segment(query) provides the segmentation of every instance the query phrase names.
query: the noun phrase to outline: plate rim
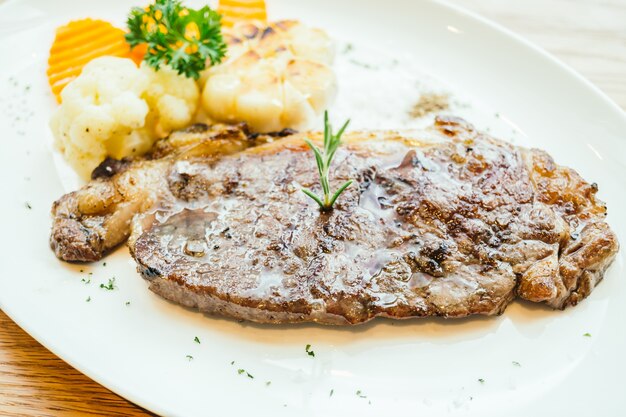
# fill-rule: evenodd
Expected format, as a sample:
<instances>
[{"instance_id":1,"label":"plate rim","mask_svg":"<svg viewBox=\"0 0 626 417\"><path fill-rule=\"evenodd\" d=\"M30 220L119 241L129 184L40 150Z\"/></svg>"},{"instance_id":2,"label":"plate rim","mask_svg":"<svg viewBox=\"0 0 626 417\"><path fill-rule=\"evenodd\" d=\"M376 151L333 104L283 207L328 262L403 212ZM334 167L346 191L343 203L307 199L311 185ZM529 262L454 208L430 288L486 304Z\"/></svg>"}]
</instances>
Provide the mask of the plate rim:
<instances>
[{"instance_id":1,"label":"plate rim","mask_svg":"<svg viewBox=\"0 0 626 417\"><path fill-rule=\"evenodd\" d=\"M545 59L551 64L573 77L580 85L585 87L589 92L602 100L603 105L611 109L626 127L626 110L621 107L602 90L570 65L565 63L542 47L503 25L463 6L444 0L426 0L426 3L431 3L463 17L478 22L482 26L507 38L507 41L514 42ZM57 345L55 341L43 336L29 323L18 314L14 312L10 304L4 302L0 292L0 309L21 329L34 339L46 349L76 370L107 389L147 411L161 415L178 415L177 411L164 408L146 398L142 395L138 395L133 391L126 390L121 387L113 380L93 369L89 365L80 360L74 360L72 353ZM20 2L20 0L8 0L0 5L0 11L3 7Z\"/></svg>"}]
</instances>

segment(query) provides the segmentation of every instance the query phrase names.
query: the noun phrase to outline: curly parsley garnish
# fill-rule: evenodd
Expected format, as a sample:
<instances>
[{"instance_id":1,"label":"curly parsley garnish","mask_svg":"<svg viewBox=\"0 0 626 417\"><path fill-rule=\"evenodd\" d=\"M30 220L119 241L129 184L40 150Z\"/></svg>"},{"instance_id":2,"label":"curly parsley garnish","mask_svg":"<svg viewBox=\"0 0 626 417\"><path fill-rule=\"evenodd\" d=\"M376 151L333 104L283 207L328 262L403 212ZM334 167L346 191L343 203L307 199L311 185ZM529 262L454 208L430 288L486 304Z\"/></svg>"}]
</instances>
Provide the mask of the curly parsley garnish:
<instances>
[{"instance_id":1,"label":"curly parsley garnish","mask_svg":"<svg viewBox=\"0 0 626 417\"><path fill-rule=\"evenodd\" d=\"M315 353L312 349L311 351L311 345L309 344L308 343L305 347L305 352L310 356L315 357Z\"/></svg>"},{"instance_id":2,"label":"curly parsley garnish","mask_svg":"<svg viewBox=\"0 0 626 417\"><path fill-rule=\"evenodd\" d=\"M227 47L223 40L221 32L221 16L207 5L197 10L183 6L180 0L158 0L146 8L134 7L128 16L127 25L129 32L124 36L132 48L145 43L147 48L144 58L146 63L157 70L163 65L167 64L179 73L189 78L198 79L201 71L205 69L208 59L212 65L220 63L226 52Z\"/></svg>"},{"instance_id":3,"label":"curly parsley garnish","mask_svg":"<svg viewBox=\"0 0 626 417\"><path fill-rule=\"evenodd\" d=\"M352 180L347 181L331 196L329 180L329 169L333 158L341 142L341 137L351 120L347 120L337 133L333 134L331 125L328 119L328 112L324 113L324 148L322 151L308 139L304 140L314 153L319 174L320 182L323 192L323 200L306 187L301 190L319 205L322 211L328 211L332 209L336 200L345 189L352 184Z\"/></svg>"},{"instance_id":4,"label":"curly parsley garnish","mask_svg":"<svg viewBox=\"0 0 626 417\"><path fill-rule=\"evenodd\" d=\"M106 285L102 283L100 284L100 288L111 291L115 289L115 277L113 277L109 279L107 284Z\"/></svg>"},{"instance_id":5,"label":"curly parsley garnish","mask_svg":"<svg viewBox=\"0 0 626 417\"><path fill-rule=\"evenodd\" d=\"M245 374L248 378L253 379L254 379L254 376L245 370L246 369L238 369L237 372L240 375Z\"/></svg>"}]
</instances>

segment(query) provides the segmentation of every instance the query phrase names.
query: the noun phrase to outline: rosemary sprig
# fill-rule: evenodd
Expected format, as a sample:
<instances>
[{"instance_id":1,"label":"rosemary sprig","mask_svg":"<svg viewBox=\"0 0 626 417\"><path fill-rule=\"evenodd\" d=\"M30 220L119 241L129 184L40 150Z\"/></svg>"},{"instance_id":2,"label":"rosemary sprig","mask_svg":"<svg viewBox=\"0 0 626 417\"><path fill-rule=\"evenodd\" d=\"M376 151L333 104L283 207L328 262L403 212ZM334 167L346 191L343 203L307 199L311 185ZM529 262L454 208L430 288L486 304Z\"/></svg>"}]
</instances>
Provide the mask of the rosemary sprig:
<instances>
[{"instance_id":1,"label":"rosemary sprig","mask_svg":"<svg viewBox=\"0 0 626 417\"><path fill-rule=\"evenodd\" d=\"M306 143L313 152L315 157L320 179L320 183L323 191L323 198L319 197L306 187L301 190L319 205L322 211L327 211L332 210L334 203L344 190L352 184L352 179L346 182L331 196L329 177L329 169L333 158L341 142L341 137L351 120L346 121L336 134L333 134L331 125L328 119L328 111L324 112L324 147L322 151L309 140L305 139Z\"/></svg>"}]
</instances>

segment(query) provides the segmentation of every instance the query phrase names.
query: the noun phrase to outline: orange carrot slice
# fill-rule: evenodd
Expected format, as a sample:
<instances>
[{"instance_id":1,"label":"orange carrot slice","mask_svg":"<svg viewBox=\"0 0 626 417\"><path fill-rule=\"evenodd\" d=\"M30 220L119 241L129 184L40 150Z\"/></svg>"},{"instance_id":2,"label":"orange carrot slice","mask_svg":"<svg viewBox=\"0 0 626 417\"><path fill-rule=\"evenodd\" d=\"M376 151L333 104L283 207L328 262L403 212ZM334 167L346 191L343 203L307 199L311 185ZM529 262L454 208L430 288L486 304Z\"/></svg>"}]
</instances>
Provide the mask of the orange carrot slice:
<instances>
[{"instance_id":1,"label":"orange carrot slice","mask_svg":"<svg viewBox=\"0 0 626 417\"><path fill-rule=\"evenodd\" d=\"M235 23L248 20L267 21L267 14L265 0L219 0L218 11L222 17L222 24L227 27L232 27Z\"/></svg>"},{"instance_id":2,"label":"orange carrot slice","mask_svg":"<svg viewBox=\"0 0 626 417\"><path fill-rule=\"evenodd\" d=\"M60 94L64 87L81 73L83 67L92 59L103 56L115 56L127 58L131 58L138 64L144 56L141 48L136 48L132 53L124 38L125 32L107 22L88 18L71 22L57 29L55 39L50 50L47 73L49 84L58 102L62 101Z\"/></svg>"}]
</instances>

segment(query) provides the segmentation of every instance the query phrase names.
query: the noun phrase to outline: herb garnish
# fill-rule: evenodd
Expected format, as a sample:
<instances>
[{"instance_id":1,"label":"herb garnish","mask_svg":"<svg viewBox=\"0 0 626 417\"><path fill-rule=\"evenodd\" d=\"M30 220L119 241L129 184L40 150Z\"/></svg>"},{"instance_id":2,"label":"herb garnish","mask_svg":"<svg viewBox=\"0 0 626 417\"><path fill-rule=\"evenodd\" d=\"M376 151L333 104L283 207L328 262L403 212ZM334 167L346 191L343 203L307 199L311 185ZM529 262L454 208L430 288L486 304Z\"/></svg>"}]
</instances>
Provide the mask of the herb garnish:
<instances>
[{"instance_id":1,"label":"herb garnish","mask_svg":"<svg viewBox=\"0 0 626 417\"><path fill-rule=\"evenodd\" d=\"M201 343L198 337L196 337L198 336L194 337L194 342L198 343L199 344Z\"/></svg>"},{"instance_id":2,"label":"herb garnish","mask_svg":"<svg viewBox=\"0 0 626 417\"><path fill-rule=\"evenodd\" d=\"M237 370L238 374L241 375L245 373L248 378L253 379L254 379L254 376L248 372L241 368Z\"/></svg>"},{"instance_id":3,"label":"herb garnish","mask_svg":"<svg viewBox=\"0 0 626 417\"><path fill-rule=\"evenodd\" d=\"M271 385L271 381L266 381L265 384L266 386L270 386Z\"/></svg>"},{"instance_id":4,"label":"herb garnish","mask_svg":"<svg viewBox=\"0 0 626 417\"><path fill-rule=\"evenodd\" d=\"M186 355L186 357L188 360L189 361L193 360L194 359L193 356L189 355Z\"/></svg>"},{"instance_id":5,"label":"herb garnish","mask_svg":"<svg viewBox=\"0 0 626 417\"><path fill-rule=\"evenodd\" d=\"M354 181L350 180L345 183L331 196L329 180L329 169L335 153L341 142L341 137L351 120L347 120L336 134L332 134L332 127L328 119L328 111L324 112L324 138L323 142L324 148L322 151L309 140L305 139L306 143L314 153L320 178L320 183L324 194L323 200L307 188L301 189L304 193L318 203L322 211L328 211L332 209L335 202L339 195Z\"/></svg>"},{"instance_id":6,"label":"herb garnish","mask_svg":"<svg viewBox=\"0 0 626 417\"><path fill-rule=\"evenodd\" d=\"M32 207L30 203L29 202L25 202L25 205L27 209L32 209Z\"/></svg>"},{"instance_id":7,"label":"herb garnish","mask_svg":"<svg viewBox=\"0 0 626 417\"><path fill-rule=\"evenodd\" d=\"M360 66L364 68L372 70L377 69L379 68L375 66L364 62L359 61L355 59L350 59L352 60L348 61L355 65Z\"/></svg>"},{"instance_id":8,"label":"herb garnish","mask_svg":"<svg viewBox=\"0 0 626 417\"><path fill-rule=\"evenodd\" d=\"M305 351L309 356L314 357L315 357L315 353L312 349L311 351L311 345L309 344L307 344L305 348Z\"/></svg>"},{"instance_id":9,"label":"herb garnish","mask_svg":"<svg viewBox=\"0 0 626 417\"><path fill-rule=\"evenodd\" d=\"M485 380L483 378L479 378L478 381L479 382L482 384L486 383L485 382Z\"/></svg>"},{"instance_id":10,"label":"herb garnish","mask_svg":"<svg viewBox=\"0 0 626 417\"><path fill-rule=\"evenodd\" d=\"M332 397L334 393L334 389L331 389L329 395L329 397Z\"/></svg>"},{"instance_id":11,"label":"herb garnish","mask_svg":"<svg viewBox=\"0 0 626 417\"><path fill-rule=\"evenodd\" d=\"M521 364L520 363L516 361L512 361L512 363L514 366L521 367Z\"/></svg>"},{"instance_id":12,"label":"herb garnish","mask_svg":"<svg viewBox=\"0 0 626 417\"><path fill-rule=\"evenodd\" d=\"M90 302L91 301L91 297L89 295L88 298L87 297L86 302Z\"/></svg>"},{"instance_id":13,"label":"herb garnish","mask_svg":"<svg viewBox=\"0 0 626 417\"><path fill-rule=\"evenodd\" d=\"M363 394L361 390L357 390L356 393L357 396L361 398L367 398L367 396Z\"/></svg>"},{"instance_id":14,"label":"herb garnish","mask_svg":"<svg viewBox=\"0 0 626 417\"><path fill-rule=\"evenodd\" d=\"M107 284L106 285L102 283L100 284L100 288L105 289L110 291L115 289L115 277L113 277L109 279Z\"/></svg>"},{"instance_id":15,"label":"herb garnish","mask_svg":"<svg viewBox=\"0 0 626 417\"><path fill-rule=\"evenodd\" d=\"M591 334L587 332L588 333L584 333L583 336L586 337L591 337Z\"/></svg>"},{"instance_id":16,"label":"herb garnish","mask_svg":"<svg viewBox=\"0 0 626 417\"><path fill-rule=\"evenodd\" d=\"M126 301L125 304L127 306L128 306L132 303L130 301Z\"/></svg>"},{"instance_id":17,"label":"herb garnish","mask_svg":"<svg viewBox=\"0 0 626 417\"><path fill-rule=\"evenodd\" d=\"M127 25L129 32L125 36L126 41L130 44L131 48L143 44L148 46L143 60L156 70L166 64L187 77L198 79L201 71L205 69L207 58L213 64L220 63L226 52L226 45L223 40L221 32L221 16L207 5L197 10L183 6L180 0L157 0L146 8L134 7L128 16Z\"/></svg>"}]
</instances>

